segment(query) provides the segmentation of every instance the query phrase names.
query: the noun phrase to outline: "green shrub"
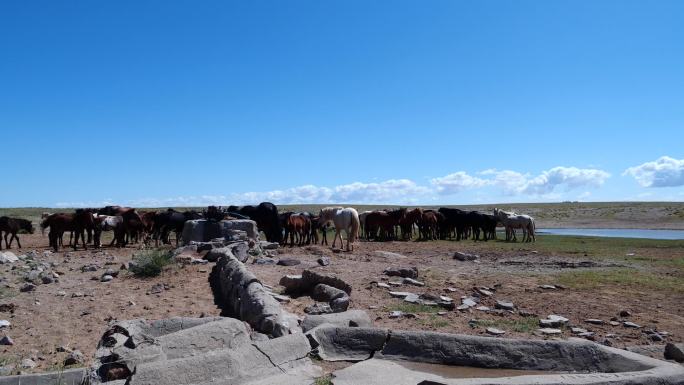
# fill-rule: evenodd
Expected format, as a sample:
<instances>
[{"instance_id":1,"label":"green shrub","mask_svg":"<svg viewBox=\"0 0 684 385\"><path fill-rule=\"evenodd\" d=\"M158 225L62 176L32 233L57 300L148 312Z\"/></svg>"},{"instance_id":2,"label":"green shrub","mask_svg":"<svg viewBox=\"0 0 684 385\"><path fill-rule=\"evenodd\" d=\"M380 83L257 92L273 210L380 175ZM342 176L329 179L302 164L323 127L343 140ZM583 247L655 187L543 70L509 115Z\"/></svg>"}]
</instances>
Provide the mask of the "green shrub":
<instances>
[{"instance_id":1,"label":"green shrub","mask_svg":"<svg viewBox=\"0 0 684 385\"><path fill-rule=\"evenodd\" d=\"M130 265L129 270L135 275L139 277L151 277L160 275L163 268L171 263L172 263L172 255L171 251L165 250L144 250L134 254Z\"/></svg>"}]
</instances>

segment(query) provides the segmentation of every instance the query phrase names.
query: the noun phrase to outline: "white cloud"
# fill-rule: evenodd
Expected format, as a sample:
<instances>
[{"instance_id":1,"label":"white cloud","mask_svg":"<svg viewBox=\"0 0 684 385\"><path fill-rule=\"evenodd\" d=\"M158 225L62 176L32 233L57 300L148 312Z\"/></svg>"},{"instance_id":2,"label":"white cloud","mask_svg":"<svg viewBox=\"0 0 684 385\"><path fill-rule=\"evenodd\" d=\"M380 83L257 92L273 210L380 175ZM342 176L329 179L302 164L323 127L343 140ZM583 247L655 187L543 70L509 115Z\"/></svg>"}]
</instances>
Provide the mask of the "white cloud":
<instances>
[{"instance_id":1,"label":"white cloud","mask_svg":"<svg viewBox=\"0 0 684 385\"><path fill-rule=\"evenodd\" d=\"M611 175L603 170L595 169L582 169L574 167L565 167L559 166L547 170L536 176L532 176L528 174L522 174L518 172L509 170L504 170L500 171L491 169L484 171L480 174L493 176L490 184L500 187L506 194L513 195L518 195L525 194L537 196L557 196L557 194L551 194L558 188L562 188L567 191L582 187L600 187Z\"/></svg>"},{"instance_id":2,"label":"white cloud","mask_svg":"<svg viewBox=\"0 0 684 385\"><path fill-rule=\"evenodd\" d=\"M684 159L680 160L672 158L668 156L664 156L654 161L644 163L638 166L628 168L623 174L631 176L643 187L674 187L684 185Z\"/></svg>"},{"instance_id":3,"label":"white cloud","mask_svg":"<svg viewBox=\"0 0 684 385\"><path fill-rule=\"evenodd\" d=\"M469 175L465 171L460 171L445 176L431 179L430 182L433 186L436 186L437 190L440 194L453 194L464 190L483 187L491 183L491 181Z\"/></svg>"}]
</instances>

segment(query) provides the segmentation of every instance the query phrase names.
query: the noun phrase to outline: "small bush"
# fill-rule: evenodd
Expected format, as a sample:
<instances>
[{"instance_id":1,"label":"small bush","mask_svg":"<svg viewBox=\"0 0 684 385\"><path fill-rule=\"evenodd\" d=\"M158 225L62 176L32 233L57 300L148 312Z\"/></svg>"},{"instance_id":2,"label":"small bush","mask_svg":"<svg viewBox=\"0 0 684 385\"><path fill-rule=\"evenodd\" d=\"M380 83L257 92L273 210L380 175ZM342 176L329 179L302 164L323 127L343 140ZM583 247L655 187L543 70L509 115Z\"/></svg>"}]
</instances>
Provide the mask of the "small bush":
<instances>
[{"instance_id":1,"label":"small bush","mask_svg":"<svg viewBox=\"0 0 684 385\"><path fill-rule=\"evenodd\" d=\"M160 275L163 268L171 263L172 263L172 253L167 250L145 250L134 254L129 269L133 274L139 277L151 277Z\"/></svg>"}]
</instances>

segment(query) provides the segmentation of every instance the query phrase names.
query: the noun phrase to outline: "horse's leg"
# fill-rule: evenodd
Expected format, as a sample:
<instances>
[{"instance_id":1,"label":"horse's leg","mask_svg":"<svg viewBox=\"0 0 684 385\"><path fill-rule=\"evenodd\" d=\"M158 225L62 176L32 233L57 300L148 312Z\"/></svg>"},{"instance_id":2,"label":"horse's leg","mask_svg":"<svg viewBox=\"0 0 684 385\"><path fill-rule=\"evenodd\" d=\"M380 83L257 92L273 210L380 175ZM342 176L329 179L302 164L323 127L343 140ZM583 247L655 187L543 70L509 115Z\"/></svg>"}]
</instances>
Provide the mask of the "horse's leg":
<instances>
[{"instance_id":1,"label":"horse's leg","mask_svg":"<svg viewBox=\"0 0 684 385\"><path fill-rule=\"evenodd\" d=\"M19 250L20 249L22 248L18 235L14 235L14 236L16 239L18 246Z\"/></svg>"}]
</instances>

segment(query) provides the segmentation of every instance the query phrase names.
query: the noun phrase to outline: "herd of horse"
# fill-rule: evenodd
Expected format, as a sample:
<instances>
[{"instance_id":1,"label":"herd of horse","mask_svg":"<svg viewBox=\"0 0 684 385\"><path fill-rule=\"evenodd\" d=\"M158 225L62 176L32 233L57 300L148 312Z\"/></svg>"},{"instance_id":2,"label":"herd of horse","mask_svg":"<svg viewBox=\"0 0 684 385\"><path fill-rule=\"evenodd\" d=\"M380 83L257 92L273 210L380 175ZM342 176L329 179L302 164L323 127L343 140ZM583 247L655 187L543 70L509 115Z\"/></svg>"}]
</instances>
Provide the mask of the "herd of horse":
<instances>
[{"instance_id":1,"label":"herd of horse","mask_svg":"<svg viewBox=\"0 0 684 385\"><path fill-rule=\"evenodd\" d=\"M358 212L352 207L328 207L321 209L317 215L307 212L279 212L277 206L268 201L255 206L234 206L224 207L210 206L201 212L193 210L178 211L170 208L162 211L145 211L129 207L113 206L77 209L71 213L43 213L40 224L42 233L49 228L48 238L50 247L57 251L64 245L63 238L65 233L70 232L69 244L76 251L80 239L84 250L91 244L97 248L101 246L102 232L113 231L113 236L109 246L125 247L128 243L150 242L170 244L170 233L175 233L175 241L178 246L186 220L204 219L217 221L227 219L252 219L266 236L267 241L293 246L319 243L327 245L327 230L331 224L335 231L332 245L334 249L338 238L343 247L342 231L347 237L346 250L353 250L354 243L358 238L369 241L416 240L421 241L454 239L458 241L468 239L485 241L497 238L497 226L504 226L507 241L517 241L516 230L521 228L524 242L535 242L535 221L531 216L495 209L492 214L442 207L436 210L416 208L410 210L405 208ZM0 217L0 236L4 232L5 247L10 248L15 238L20 249L21 245L17 234L22 232L34 233L34 227L30 221L20 218Z\"/></svg>"}]
</instances>

